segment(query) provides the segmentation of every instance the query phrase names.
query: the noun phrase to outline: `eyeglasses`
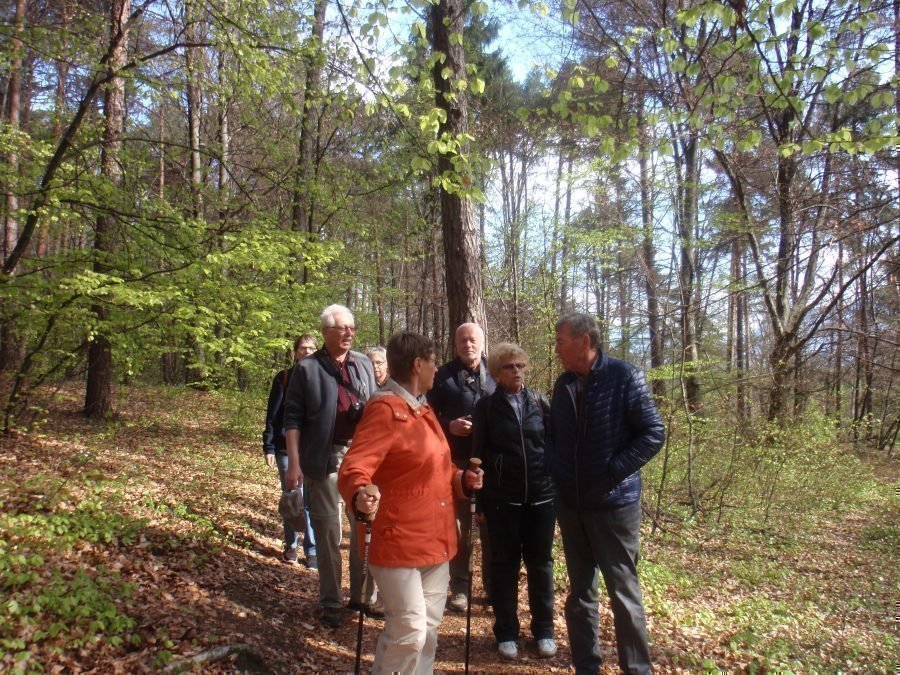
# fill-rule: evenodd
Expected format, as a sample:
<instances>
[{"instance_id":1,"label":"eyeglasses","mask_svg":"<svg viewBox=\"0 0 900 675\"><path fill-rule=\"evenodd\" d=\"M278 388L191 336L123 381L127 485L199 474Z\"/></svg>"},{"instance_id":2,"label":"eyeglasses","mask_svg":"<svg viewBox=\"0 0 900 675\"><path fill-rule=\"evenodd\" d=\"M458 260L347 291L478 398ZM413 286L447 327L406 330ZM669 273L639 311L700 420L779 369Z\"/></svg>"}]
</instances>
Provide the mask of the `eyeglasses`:
<instances>
[{"instance_id":1,"label":"eyeglasses","mask_svg":"<svg viewBox=\"0 0 900 675\"><path fill-rule=\"evenodd\" d=\"M334 326L330 326L329 329L337 330L339 332L343 333L356 334L356 327L351 325L347 326L340 326L336 325Z\"/></svg>"},{"instance_id":2,"label":"eyeglasses","mask_svg":"<svg viewBox=\"0 0 900 675\"><path fill-rule=\"evenodd\" d=\"M501 365L501 369L510 371L515 370L525 370L527 364L521 363L508 363Z\"/></svg>"},{"instance_id":3,"label":"eyeglasses","mask_svg":"<svg viewBox=\"0 0 900 675\"><path fill-rule=\"evenodd\" d=\"M373 366L382 366L386 365L386 361L382 360L373 360L372 362Z\"/></svg>"}]
</instances>

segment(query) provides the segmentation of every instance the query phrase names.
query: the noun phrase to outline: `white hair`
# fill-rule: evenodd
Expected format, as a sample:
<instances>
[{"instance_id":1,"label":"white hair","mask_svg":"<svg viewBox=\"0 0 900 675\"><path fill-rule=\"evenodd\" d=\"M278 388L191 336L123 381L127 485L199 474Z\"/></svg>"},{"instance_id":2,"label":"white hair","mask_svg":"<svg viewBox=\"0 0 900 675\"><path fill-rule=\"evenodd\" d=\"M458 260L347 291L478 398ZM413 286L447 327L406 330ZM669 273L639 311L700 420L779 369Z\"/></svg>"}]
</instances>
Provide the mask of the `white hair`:
<instances>
[{"instance_id":1,"label":"white hair","mask_svg":"<svg viewBox=\"0 0 900 675\"><path fill-rule=\"evenodd\" d=\"M320 316L321 324L322 328L327 328L336 325L335 315L347 315L353 323L354 319L352 312L345 306L338 304L333 304L326 307L322 312Z\"/></svg>"},{"instance_id":2,"label":"white hair","mask_svg":"<svg viewBox=\"0 0 900 675\"><path fill-rule=\"evenodd\" d=\"M485 336L483 328L479 324L472 322L467 322L458 326L456 330L454 335L458 336L461 331L466 328L474 327L480 335L483 340Z\"/></svg>"}]
</instances>

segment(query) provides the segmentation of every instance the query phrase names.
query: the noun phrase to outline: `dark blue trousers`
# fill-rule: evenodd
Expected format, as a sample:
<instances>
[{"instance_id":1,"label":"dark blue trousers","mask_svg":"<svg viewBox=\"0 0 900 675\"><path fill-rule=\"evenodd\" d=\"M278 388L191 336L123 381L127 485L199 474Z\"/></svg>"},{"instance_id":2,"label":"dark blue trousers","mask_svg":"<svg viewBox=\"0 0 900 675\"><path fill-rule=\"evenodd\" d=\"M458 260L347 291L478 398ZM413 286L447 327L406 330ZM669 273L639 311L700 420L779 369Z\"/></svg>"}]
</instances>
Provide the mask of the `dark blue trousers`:
<instances>
[{"instance_id":1,"label":"dark blue trousers","mask_svg":"<svg viewBox=\"0 0 900 675\"><path fill-rule=\"evenodd\" d=\"M613 614L620 668L625 673L651 673L651 664L642 598L636 567L639 554L640 501L613 510L577 512L557 499L557 509L570 585L570 591L565 604L565 615L573 663L579 675L600 673L601 653L598 634L599 626L599 610L598 573L602 574L608 591Z\"/></svg>"},{"instance_id":2,"label":"dark blue trousers","mask_svg":"<svg viewBox=\"0 0 900 675\"><path fill-rule=\"evenodd\" d=\"M523 560L526 568L532 634L535 640L554 637L553 617L554 593L552 548L555 526L555 508L552 501L537 505L514 505L506 503L491 503L485 499L484 508L492 550L491 573L491 601L495 617L494 632L498 642L518 640L520 625L517 613L519 573Z\"/></svg>"}]
</instances>

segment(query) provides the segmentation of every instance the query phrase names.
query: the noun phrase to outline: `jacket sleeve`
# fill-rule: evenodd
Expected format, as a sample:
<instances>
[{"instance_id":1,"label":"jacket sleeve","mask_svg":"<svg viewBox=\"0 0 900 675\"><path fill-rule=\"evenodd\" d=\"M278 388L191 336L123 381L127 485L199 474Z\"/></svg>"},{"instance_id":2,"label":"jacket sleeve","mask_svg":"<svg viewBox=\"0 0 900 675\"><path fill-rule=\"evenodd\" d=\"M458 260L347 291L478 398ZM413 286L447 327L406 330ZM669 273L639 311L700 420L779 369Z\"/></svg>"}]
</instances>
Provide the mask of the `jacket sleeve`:
<instances>
[{"instance_id":1,"label":"jacket sleeve","mask_svg":"<svg viewBox=\"0 0 900 675\"><path fill-rule=\"evenodd\" d=\"M436 376L434 386L426 394L426 399L429 405L432 409L446 437L450 439L449 423L453 420L445 414L446 402L446 393L444 388L445 372L442 366L438 371Z\"/></svg>"},{"instance_id":2,"label":"jacket sleeve","mask_svg":"<svg viewBox=\"0 0 900 675\"><path fill-rule=\"evenodd\" d=\"M264 430L262 439L264 454L274 454L276 450L275 445L276 434L281 434L282 429L275 429L275 419L280 406L282 406L284 397L284 390L282 386L282 376L280 371L273 380L268 399Z\"/></svg>"},{"instance_id":3,"label":"jacket sleeve","mask_svg":"<svg viewBox=\"0 0 900 675\"><path fill-rule=\"evenodd\" d=\"M487 452L487 426L490 415L492 402L491 400L492 396L488 395L481 398L476 404L473 416L472 447L472 456L484 460ZM481 491L476 494L476 511L480 514L483 510ZM481 467L486 475L491 469L487 462L483 462Z\"/></svg>"},{"instance_id":4,"label":"jacket sleeve","mask_svg":"<svg viewBox=\"0 0 900 675\"><path fill-rule=\"evenodd\" d=\"M291 429L302 429L302 422L304 418L305 404L304 396L305 388L305 384L308 376L305 369L301 367L301 362L294 366L285 395L283 428L286 430Z\"/></svg>"},{"instance_id":5,"label":"jacket sleeve","mask_svg":"<svg viewBox=\"0 0 900 675\"><path fill-rule=\"evenodd\" d=\"M626 400L626 420L632 432L631 442L619 452L615 454L609 463L609 473L614 485L640 469L658 453L662 446L665 436L665 425L653 401L643 373L635 368L627 389Z\"/></svg>"},{"instance_id":6,"label":"jacket sleeve","mask_svg":"<svg viewBox=\"0 0 900 675\"><path fill-rule=\"evenodd\" d=\"M354 496L360 486L368 485L373 482L373 476L392 447L395 427L392 409L388 403L376 400L367 405L354 435L352 444L341 464L338 477L338 489L346 504L353 510Z\"/></svg>"}]
</instances>

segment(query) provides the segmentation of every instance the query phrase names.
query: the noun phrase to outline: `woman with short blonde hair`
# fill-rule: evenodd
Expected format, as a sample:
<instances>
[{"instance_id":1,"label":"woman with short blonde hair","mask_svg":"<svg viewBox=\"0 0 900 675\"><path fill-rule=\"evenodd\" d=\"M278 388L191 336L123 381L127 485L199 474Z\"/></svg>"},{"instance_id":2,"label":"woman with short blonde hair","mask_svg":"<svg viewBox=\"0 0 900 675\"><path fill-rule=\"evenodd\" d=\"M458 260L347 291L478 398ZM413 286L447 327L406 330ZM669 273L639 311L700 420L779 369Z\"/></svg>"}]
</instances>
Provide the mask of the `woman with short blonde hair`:
<instances>
[{"instance_id":1,"label":"woman with short blonde hair","mask_svg":"<svg viewBox=\"0 0 900 675\"><path fill-rule=\"evenodd\" d=\"M518 659L518 640L520 628L518 616L518 579L522 561L526 566L531 630L539 656L546 658L556 654L553 619L554 591L552 548L555 524L554 489L544 463L545 423L549 405L545 397L525 387L525 373L529 363L528 355L519 345L502 342L493 348L488 359L488 368L497 385L494 393L479 400L475 409L473 425L473 456L483 459L484 487L479 499L487 524L492 551L490 570L491 599L495 620L493 628L500 656L507 659Z\"/></svg>"}]
</instances>

